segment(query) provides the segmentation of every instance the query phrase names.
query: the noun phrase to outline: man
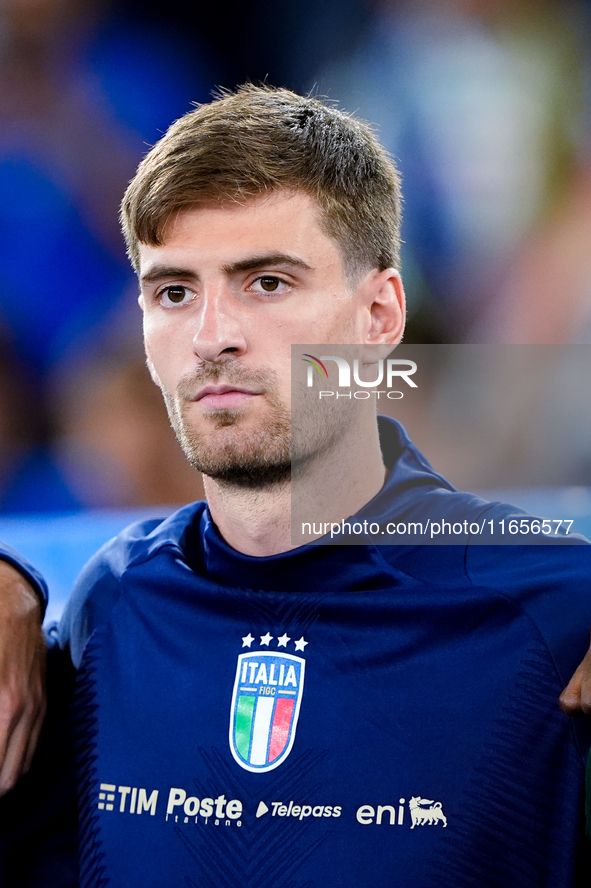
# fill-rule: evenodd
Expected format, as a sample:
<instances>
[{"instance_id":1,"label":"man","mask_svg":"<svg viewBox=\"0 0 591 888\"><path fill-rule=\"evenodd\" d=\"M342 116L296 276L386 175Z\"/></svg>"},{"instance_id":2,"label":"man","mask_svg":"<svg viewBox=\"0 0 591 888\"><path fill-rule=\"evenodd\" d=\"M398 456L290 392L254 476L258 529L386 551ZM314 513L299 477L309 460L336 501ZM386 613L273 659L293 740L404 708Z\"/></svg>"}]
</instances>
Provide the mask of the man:
<instances>
[{"instance_id":1,"label":"man","mask_svg":"<svg viewBox=\"0 0 591 888\"><path fill-rule=\"evenodd\" d=\"M376 423L372 405L349 411L298 400L291 439L291 344L311 342L348 347L357 366L382 360L403 335L404 297L398 266L399 189L395 169L367 127L319 102L281 90L248 86L178 120L143 161L123 200L123 224L132 260L139 274L148 364L187 457L204 474L208 504L191 504L166 520L136 524L106 546L86 567L61 623L60 638L78 673L72 711L80 750L81 885L413 885L571 886L585 866L578 831L585 737L556 711L555 699L585 647L578 627L589 618L589 546L403 546L291 544L290 471L294 466L309 512L323 508L328 522L368 515L401 523L429 513L462 522L507 520L516 510L459 493L431 468L395 422Z\"/></svg>"}]
</instances>

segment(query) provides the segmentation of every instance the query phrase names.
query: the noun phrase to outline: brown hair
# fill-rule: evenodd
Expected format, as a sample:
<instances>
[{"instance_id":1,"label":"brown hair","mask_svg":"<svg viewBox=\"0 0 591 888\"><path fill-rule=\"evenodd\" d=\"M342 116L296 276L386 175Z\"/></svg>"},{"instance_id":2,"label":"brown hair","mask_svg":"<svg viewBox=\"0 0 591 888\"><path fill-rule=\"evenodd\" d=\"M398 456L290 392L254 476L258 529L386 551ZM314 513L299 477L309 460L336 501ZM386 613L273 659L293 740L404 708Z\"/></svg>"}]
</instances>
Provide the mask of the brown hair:
<instances>
[{"instance_id":1,"label":"brown hair","mask_svg":"<svg viewBox=\"0 0 591 888\"><path fill-rule=\"evenodd\" d=\"M138 244L162 245L169 220L179 211L196 206L229 201L242 203L263 193L281 190L302 191L316 199L321 210L320 223L324 231L339 244L346 273L352 278L372 268L398 267L400 243L400 184L395 165L377 140L369 125L312 97L303 97L285 89L247 84L230 93L224 91L212 103L200 105L176 121L142 161L122 200L121 220L131 262L138 270Z\"/></svg>"}]
</instances>

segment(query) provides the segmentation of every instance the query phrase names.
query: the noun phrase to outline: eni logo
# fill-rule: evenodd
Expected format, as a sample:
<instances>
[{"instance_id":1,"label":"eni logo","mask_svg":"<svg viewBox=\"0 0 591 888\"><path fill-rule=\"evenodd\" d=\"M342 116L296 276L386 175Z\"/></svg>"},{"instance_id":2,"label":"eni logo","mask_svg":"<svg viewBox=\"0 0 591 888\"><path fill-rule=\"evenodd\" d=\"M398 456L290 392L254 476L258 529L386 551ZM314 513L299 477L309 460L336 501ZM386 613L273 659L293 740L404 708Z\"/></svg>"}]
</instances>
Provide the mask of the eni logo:
<instances>
[{"instance_id":1,"label":"eni logo","mask_svg":"<svg viewBox=\"0 0 591 888\"><path fill-rule=\"evenodd\" d=\"M415 826L434 825L441 821L445 828L447 825L447 819L443 812L441 802L436 802L418 797L412 797L409 802L409 808L412 822L411 829L415 829Z\"/></svg>"}]
</instances>

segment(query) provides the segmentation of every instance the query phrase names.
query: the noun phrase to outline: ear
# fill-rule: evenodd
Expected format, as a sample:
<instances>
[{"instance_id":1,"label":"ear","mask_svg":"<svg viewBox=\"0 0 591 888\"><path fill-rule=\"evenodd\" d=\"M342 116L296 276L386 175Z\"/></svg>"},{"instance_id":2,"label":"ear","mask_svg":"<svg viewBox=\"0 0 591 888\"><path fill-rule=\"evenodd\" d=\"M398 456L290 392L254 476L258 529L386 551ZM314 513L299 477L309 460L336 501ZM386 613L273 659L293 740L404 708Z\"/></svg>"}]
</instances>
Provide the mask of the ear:
<instances>
[{"instance_id":1,"label":"ear","mask_svg":"<svg viewBox=\"0 0 591 888\"><path fill-rule=\"evenodd\" d=\"M405 296L401 277L397 269L389 268L381 271L374 270L362 283L368 314L364 341L369 344L390 346L390 350L401 341L404 330L406 313L405 304Z\"/></svg>"}]
</instances>

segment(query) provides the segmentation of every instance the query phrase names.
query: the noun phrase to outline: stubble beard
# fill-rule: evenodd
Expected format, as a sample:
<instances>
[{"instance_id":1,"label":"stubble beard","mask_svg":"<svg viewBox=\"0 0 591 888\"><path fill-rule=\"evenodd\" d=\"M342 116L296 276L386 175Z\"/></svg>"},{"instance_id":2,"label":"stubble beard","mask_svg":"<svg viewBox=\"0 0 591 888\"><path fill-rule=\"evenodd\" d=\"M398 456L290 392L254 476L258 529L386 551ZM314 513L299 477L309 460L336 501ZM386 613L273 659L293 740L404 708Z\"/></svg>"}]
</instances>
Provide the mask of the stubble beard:
<instances>
[{"instance_id":1,"label":"stubble beard","mask_svg":"<svg viewBox=\"0 0 591 888\"><path fill-rule=\"evenodd\" d=\"M259 489L289 482L291 473L291 419L289 410L277 395L277 377L274 371L245 371L239 364L202 364L195 372L182 377L175 394L162 389L172 427L187 459L194 468L222 484L247 489ZM220 382L262 392L257 397L264 398L267 406L266 413L255 429L242 430L239 425L246 411L240 408L205 411L203 415L204 430L198 429L189 415L195 394L203 386Z\"/></svg>"}]
</instances>

